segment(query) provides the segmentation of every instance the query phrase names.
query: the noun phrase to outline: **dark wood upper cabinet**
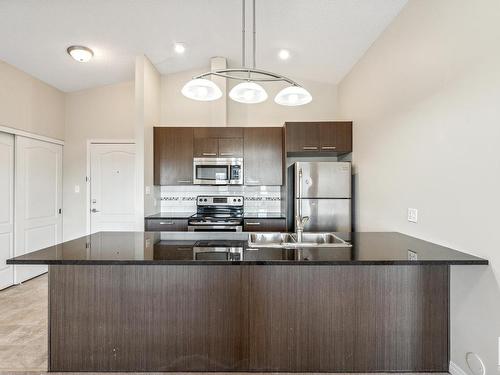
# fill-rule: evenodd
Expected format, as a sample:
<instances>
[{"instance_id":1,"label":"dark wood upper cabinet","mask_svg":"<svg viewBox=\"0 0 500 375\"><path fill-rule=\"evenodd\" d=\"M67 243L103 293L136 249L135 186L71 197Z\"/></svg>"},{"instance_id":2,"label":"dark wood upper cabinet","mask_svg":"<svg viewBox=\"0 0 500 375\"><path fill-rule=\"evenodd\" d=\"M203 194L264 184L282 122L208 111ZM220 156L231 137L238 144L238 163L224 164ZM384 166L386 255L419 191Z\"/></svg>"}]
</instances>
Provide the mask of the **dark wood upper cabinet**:
<instances>
[{"instance_id":1,"label":"dark wood upper cabinet","mask_svg":"<svg viewBox=\"0 0 500 375\"><path fill-rule=\"evenodd\" d=\"M194 130L194 138L243 138L243 128L239 127L195 127Z\"/></svg>"},{"instance_id":2,"label":"dark wood upper cabinet","mask_svg":"<svg viewBox=\"0 0 500 375\"><path fill-rule=\"evenodd\" d=\"M287 153L292 154L313 155L317 153L334 155L338 155L352 152L352 122L289 122L285 124L286 140L286 149Z\"/></svg>"},{"instance_id":3,"label":"dark wood upper cabinet","mask_svg":"<svg viewBox=\"0 0 500 375\"><path fill-rule=\"evenodd\" d=\"M279 127L260 127L256 128L245 128L244 133L244 185L282 185L283 181L283 175L282 134L283 128Z\"/></svg>"},{"instance_id":4,"label":"dark wood upper cabinet","mask_svg":"<svg viewBox=\"0 0 500 375\"><path fill-rule=\"evenodd\" d=\"M193 180L193 128L183 127L154 127L154 185L175 185L192 184Z\"/></svg>"},{"instance_id":5,"label":"dark wood upper cabinet","mask_svg":"<svg viewBox=\"0 0 500 375\"><path fill-rule=\"evenodd\" d=\"M243 138L219 138L218 142L219 152L220 157L243 157Z\"/></svg>"},{"instance_id":6,"label":"dark wood upper cabinet","mask_svg":"<svg viewBox=\"0 0 500 375\"><path fill-rule=\"evenodd\" d=\"M194 129L194 157L243 157L243 128L233 127L199 127Z\"/></svg>"},{"instance_id":7,"label":"dark wood upper cabinet","mask_svg":"<svg viewBox=\"0 0 500 375\"><path fill-rule=\"evenodd\" d=\"M319 145L320 141L319 136L319 128L317 123L286 123L285 129L286 131L286 146L287 152L319 152L320 148Z\"/></svg>"},{"instance_id":8,"label":"dark wood upper cabinet","mask_svg":"<svg viewBox=\"0 0 500 375\"><path fill-rule=\"evenodd\" d=\"M217 157L219 152L218 138L194 138L194 157Z\"/></svg>"},{"instance_id":9,"label":"dark wood upper cabinet","mask_svg":"<svg viewBox=\"0 0 500 375\"><path fill-rule=\"evenodd\" d=\"M327 122L325 123L319 123L320 145L320 152L328 152L347 153L352 151L352 122Z\"/></svg>"}]
</instances>

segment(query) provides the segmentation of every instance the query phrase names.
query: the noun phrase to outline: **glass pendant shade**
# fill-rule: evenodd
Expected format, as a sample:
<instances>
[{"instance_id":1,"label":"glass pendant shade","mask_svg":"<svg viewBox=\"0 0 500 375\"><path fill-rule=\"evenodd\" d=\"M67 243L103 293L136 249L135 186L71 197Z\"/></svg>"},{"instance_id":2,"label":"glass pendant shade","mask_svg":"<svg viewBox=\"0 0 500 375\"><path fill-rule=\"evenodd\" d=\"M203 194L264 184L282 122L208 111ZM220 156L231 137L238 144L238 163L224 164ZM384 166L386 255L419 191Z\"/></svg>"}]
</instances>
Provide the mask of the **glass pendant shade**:
<instances>
[{"instance_id":1,"label":"glass pendant shade","mask_svg":"<svg viewBox=\"0 0 500 375\"><path fill-rule=\"evenodd\" d=\"M289 86L278 93L274 99L276 103L281 105L288 106L298 106L306 104L312 101L312 97L310 93L302 87L298 86Z\"/></svg>"},{"instance_id":2,"label":"glass pendant shade","mask_svg":"<svg viewBox=\"0 0 500 375\"><path fill-rule=\"evenodd\" d=\"M185 84L181 91L184 96L191 99L201 101L210 101L219 99L222 95L222 91L220 89L215 83L208 79L198 78L190 81Z\"/></svg>"},{"instance_id":3,"label":"glass pendant shade","mask_svg":"<svg viewBox=\"0 0 500 375\"><path fill-rule=\"evenodd\" d=\"M233 87L229 94L230 98L235 101L246 104L251 104L260 103L268 99L268 95L262 86L254 82L243 82Z\"/></svg>"}]
</instances>

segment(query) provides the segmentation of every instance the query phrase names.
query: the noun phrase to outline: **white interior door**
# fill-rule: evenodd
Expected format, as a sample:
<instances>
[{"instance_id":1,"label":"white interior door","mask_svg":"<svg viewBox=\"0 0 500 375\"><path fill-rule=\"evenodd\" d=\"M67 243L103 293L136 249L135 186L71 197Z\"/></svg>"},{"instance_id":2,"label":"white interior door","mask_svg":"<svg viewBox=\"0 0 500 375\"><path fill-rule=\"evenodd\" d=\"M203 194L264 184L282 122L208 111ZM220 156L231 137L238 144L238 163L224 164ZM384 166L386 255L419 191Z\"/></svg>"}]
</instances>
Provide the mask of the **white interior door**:
<instances>
[{"instance_id":1,"label":"white interior door","mask_svg":"<svg viewBox=\"0 0 500 375\"><path fill-rule=\"evenodd\" d=\"M15 145L15 255L18 256L62 242L62 146L56 144L19 136L16 136ZM15 282L19 283L43 273L47 271L47 266L20 265L15 267Z\"/></svg>"},{"instance_id":2,"label":"white interior door","mask_svg":"<svg viewBox=\"0 0 500 375\"><path fill-rule=\"evenodd\" d=\"M10 134L0 132L0 289L13 285L14 279L14 274L13 265L6 265L6 260L14 256L14 221L13 223L14 205L14 136Z\"/></svg>"},{"instance_id":3,"label":"white interior door","mask_svg":"<svg viewBox=\"0 0 500 375\"><path fill-rule=\"evenodd\" d=\"M91 159L90 174L90 211L91 233L103 231L135 231L136 191L136 153L134 144L91 144L90 149Z\"/></svg>"}]
</instances>

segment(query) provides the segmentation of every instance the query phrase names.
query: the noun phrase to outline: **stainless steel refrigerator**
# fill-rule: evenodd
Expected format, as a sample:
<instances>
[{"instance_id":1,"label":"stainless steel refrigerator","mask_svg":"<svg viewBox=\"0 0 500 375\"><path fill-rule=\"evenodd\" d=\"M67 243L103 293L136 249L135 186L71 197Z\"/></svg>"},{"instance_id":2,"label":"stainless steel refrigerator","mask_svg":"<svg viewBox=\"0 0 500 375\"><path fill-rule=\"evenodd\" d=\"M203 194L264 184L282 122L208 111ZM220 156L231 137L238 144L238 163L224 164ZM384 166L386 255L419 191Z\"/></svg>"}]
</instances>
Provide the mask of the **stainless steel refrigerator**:
<instances>
[{"instance_id":1,"label":"stainless steel refrigerator","mask_svg":"<svg viewBox=\"0 0 500 375\"><path fill-rule=\"evenodd\" d=\"M304 231L321 232L325 231L346 232L351 232L352 228L351 207L351 164L347 162L296 162L288 168L288 182L287 217L289 230L295 231L295 216L297 212L302 212L302 216L308 216L309 220L304 227Z\"/></svg>"}]
</instances>

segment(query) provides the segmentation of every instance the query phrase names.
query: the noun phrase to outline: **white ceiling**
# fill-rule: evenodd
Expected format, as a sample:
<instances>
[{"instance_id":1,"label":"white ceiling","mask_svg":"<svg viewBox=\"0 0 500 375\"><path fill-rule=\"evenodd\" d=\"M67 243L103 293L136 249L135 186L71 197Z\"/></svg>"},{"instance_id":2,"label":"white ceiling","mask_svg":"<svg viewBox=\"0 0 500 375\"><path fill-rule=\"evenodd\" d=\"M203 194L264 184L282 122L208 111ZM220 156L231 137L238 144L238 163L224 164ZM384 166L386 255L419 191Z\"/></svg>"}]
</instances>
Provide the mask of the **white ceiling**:
<instances>
[{"instance_id":1,"label":"white ceiling","mask_svg":"<svg viewBox=\"0 0 500 375\"><path fill-rule=\"evenodd\" d=\"M73 91L133 79L135 56L143 53L151 59L161 73L169 73L208 66L209 57L226 56L232 68L241 64L241 0L0 0L0 59L64 91ZM305 79L333 83L338 83L403 7L408 0L257 0L257 67L285 74L296 80ZM81 44L94 49L95 58L86 64L78 63L66 55L66 48L73 44ZM182 57L172 51L175 41L186 43L187 51ZM292 56L288 61L280 61L276 55L281 48L289 49ZM251 35L251 24L249 16L247 23L248 47ZM247 17L251 12L251 0L247 0ZM251 48L246 52L250 61Z\"/></svg>"}]
</instances>

